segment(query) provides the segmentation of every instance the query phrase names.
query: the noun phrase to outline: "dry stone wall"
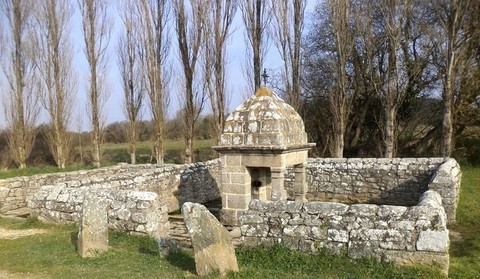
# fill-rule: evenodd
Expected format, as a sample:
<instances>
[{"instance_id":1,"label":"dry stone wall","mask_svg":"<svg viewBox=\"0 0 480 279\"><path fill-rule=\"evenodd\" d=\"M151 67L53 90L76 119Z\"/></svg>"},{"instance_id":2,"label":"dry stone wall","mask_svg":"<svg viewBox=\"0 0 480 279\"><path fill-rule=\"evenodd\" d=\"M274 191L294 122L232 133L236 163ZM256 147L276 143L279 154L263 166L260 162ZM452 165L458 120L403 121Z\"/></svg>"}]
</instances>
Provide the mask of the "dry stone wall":
<instances>
[{"instance_id":1,"label":"dry stone wall","mask_svg":"<svg viewBox=\"0 0 480 279\"><path fill-rule=\"evenodd\" d=\"M28 203L32 214L50 222L63 223L78 223L81 219L84 202L86 196L91 195L98 197L105 208L108 218L108 227L117 231L123 231L132 233L147 234L153 236L164 236L168 235L169 226L168 219L168 209L166 205L162 204L156 193L125 190L107 189L99 189L96 187L88 187L72 188L62 184L43 186Z\"/></svg>"},{"instance_id":2,"label":"dry stone wall","mask_svg":"<svg viewBox=\"0 0 480 279\"><path fill-rule=\"evenodd\" d=\"M446 215L441 203L441 198L439 194L433 191L427 191L422 197L418 205L410 207L386 205L362 204L348 205L340 203L324 202L318 202L296 203L292 201L282 201L272 202L268 201L252 200L247 211L240 217L242 240L246 245L250 245L282 243L293 249L311 252L317 252L323 249L335 254L345 252L352 258L372 257L380 260L397 262L401 264L416 263L428 265L437 264L447 273L449 258L448 254L449 244L448 231L446 227Z\"/></svg>"},{"instance_id":3,"label":"dry stone wall","mask_svg":"<svg viewBox=\"0 0 480 279\"><path fill-rule=\"evenodd\" d=\"M160 200L167 205L169 211L177 211L183 203L187 201L203 203L220 197L220 184L216 182L220 180L220 163L218 159L212 161L181 165L154 165L150 164L142 165L135 165L121 164L116 166L97 169L62 173L46 174L0 180L0 214L15 214L19 215L28 213L27 203L43 186L52 185L61 185L71 188L79 188L86 187L110 189L156 192Z\"/></svg>"},{"instance_id":4,"label":"dry stone wall","mask_svg":"<svg viewBox=\"0 0 480 279\"><path fill-rule=\"evenodd\" d=\"M411 206L416 205L421 195L429 189L435 190L441 195L449 223L455 223L456 205L458 201L461 176L459 164L453 159L435 158L396 158L392 159L380 158L353 158L345 159L323 158L309 159L306 171L308 189L307 196L307 201L329 201L349 204L364 203ZM293 199L293 170L289 169L286 174L287 180L285 184L290 198Z\"/></svg>"},{"instance_id":5,"label":"dry stone wall","mask_svg":"<svg viewBox=\"0 0 480 279\"><path fill-rule=\"evenodd\" d=\"M458 201L461 175L459 166L454 159L432 158L398 158L392 159L362 158L340 159L318 158L308 160L306 177L308 188L307 197L308 201L328 201L348 204L365 203L414 206L422 193L429 189L437 191L442 198L449 224L455 222L455 214ZM83 187L154 192L167 207L169 212L177 211L185 201L201 203L220 198L221 188L220 170L221 166L219 159L206 162L183 165L130 165L124 164L112 167L64 173L38 175L0 180L0 214L13 214L20 215L30 213L26 203L45 185L58 185L70 188L79 188ZM287 170L285 184L290 196L293 200L294 171Z\"/></svg>"}]
</instances>

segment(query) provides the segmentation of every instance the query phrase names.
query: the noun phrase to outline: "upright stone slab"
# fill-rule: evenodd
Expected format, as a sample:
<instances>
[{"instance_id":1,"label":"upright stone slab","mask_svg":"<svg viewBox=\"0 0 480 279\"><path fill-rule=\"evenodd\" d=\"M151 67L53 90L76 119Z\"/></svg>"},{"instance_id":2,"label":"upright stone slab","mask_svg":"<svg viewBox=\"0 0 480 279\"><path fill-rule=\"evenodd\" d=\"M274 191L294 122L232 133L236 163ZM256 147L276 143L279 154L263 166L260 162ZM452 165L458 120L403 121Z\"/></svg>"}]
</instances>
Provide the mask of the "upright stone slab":
<instances>
[{"instance_id":1,"label":"upright stone slab","mask_svg":"<svg viewBox=\"0 0 480 279\"><path fill-rule=\"evenodd\" d=\"M106 206L105 202L98 196L94 194L90 194L85 196L83 204L81 221L78 236L77 249L80 256L84 258L87 257L93 257L100 253L108 250L108 222Z\"/></svg>"},{"instance_id":2,"label":"upright stone slab","mask_svg":"<svg viewBox=\"0 0 480 279\"><path fill-rule=\"evenodd\" d=\"M204 205L187 202L182 207L182 213L188 232L191 237L195 256L196 270L198 275L203 276L219 270L221 275L225 275L228 271L239 271L234 248L231 242L232 238L228 232L208 210Z\"/></svg>"}]
</instances>

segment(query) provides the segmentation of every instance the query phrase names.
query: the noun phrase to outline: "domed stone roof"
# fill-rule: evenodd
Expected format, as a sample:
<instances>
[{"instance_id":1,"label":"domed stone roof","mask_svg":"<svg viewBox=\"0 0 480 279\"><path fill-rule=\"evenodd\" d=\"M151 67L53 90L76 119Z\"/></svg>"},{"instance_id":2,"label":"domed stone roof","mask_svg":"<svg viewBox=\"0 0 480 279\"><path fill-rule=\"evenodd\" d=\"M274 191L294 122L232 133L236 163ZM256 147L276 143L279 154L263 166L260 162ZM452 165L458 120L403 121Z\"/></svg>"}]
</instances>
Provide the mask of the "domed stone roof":
<instances>
[{"instance_id":1,"label":"domed stone roof","mask_svg":"<svg viewBox=\"0 0 480 279\"><path fill-rule=\"evenodd\" d=\"M223 148L229 147L243 149L260 149L264 148L271 149L288 149L292 147L303 147L307 145L307 136L302 119L295 109L286 103L267 87L262 87L257 90L255 94L234 110L228 117L225 122L225 126L218 147Z\"/></svg>"}]
</instances>

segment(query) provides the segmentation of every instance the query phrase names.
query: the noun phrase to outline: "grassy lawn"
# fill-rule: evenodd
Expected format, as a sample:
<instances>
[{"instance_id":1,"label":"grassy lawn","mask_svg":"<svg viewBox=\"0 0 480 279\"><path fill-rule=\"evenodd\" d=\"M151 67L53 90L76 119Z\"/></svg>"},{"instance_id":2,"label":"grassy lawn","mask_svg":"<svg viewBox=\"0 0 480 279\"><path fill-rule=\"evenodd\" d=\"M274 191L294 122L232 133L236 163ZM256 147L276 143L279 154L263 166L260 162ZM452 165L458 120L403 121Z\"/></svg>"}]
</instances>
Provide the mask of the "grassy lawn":
<instances>
[{"instance_id":1,"label":"grassy lawn","mask_svg":"<svg viewBox=\"0 0 480 279\"><path fill-rule=\"evenodd\" d=\"M457 209L457 224L450 229L461 234L459 240L451 241L450 256L450 278L480 278L480 208L479 204L480 196L480 166L475 167L462 167L462 182L459 206Z\"/></svg>"},{"instance_id":2,"label":"grassy lawn","mask_svg":"<svg viewBox=\"0 0 480 279\"><path fill-rule=\"evenodd\" d=\"M103 152L105 161L114 163L125 162L130 162L130 156L127 151L129 146L125 143L121 143L119 144L105 144ZM183 153L185 145L183 140L166 140L164 161L167 163L183 163ZM212 159L213 154L210 147L215 144L215 139L196 139L194 142L193 151L194 161L203 161ZM151 142L140 142L137 146L137 163L149 163L152 152L152 146Z\"/></svg>"},{"instance_id":3,"label":"grassy lawn","mask_svg":"<svg viewBox=\"0 0 480 279\"><path fill-rule=\"evenodd\" d=\"M87 165L76 164L72 165L67 165L65 169L59 169L58 167L54 166L31 167L28 167L24 169L16 169L0 170L0 179L4 179L9 178L21 176L27 176L39 174L66 172L85 169L92 169L94 165Z\"/></svg>"},{"instance_id":4,"label":"grassy lawn","mask_svg":"<svg viewBox=\"0 0 480 279\"><path fill-rule=\"evenodd\" d=\"M110 250L96 258L84 259L80 258L75 251L74 241L77 231L76 226L66 226L48 225L29 220L25 221L12 221L8 219L0 218L0 227L11 229L41 228L50 231L46 234L26 237L13 240L0 239L0 270L20 276L27 273L37 275L42 278L188 278L195 277L195 265L192 251L183 249L174 255L166 258L158 257L157 244L153 239L146 237L130 236L122 233L110 232L109 238ZM282 246L268 248L259 247L252 249L243 248L237 249L237 257L240 269L240 273L230 274L226 278L440 278L440 274L435 270L417 268L399 269L390 264L383 264L369 260L353 262L345 256L333 256L325 254L313 255L290 251ZM214 275L204 278L218 278Z\"/></svg>"}]
</instances>

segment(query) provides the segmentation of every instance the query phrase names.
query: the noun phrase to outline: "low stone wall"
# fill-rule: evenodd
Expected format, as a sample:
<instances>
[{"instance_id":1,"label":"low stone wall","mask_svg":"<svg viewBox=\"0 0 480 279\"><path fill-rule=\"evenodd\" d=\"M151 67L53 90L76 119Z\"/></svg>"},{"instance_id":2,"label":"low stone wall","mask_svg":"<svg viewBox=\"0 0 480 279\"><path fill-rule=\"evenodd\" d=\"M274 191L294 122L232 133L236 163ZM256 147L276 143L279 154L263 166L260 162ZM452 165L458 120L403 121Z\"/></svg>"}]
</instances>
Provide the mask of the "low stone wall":
<instances>
[{"instance_id":1,"label":"low stone wall","mask_svg":"<svg viewBox=\"0 0 480 279\"><path fill-rule=\"evenodd\" d=\"M385 261L392 261L402 264L437 264L444 272L448 274L449 254L448 256L449 242L448 231L446 227L446 215L441 203L441 198L439 194L433 191L427 191L422 197L418 205L410 207L386 205L361 204L349 205L338 203L320 202L297 203L290 201L279 201L275 202L252 200L247 211L240 217L242 240L245 245L252 245L281 243L293 249L311 252L317 252L322 248L334 254L344 252L353 259L371 257Z\"/></svg>"},{"instance_id":2,"label":"low stone wall","mask_svg":"<svg viewBox=\"0 0 480 279\"><path fill-rule=\"evenodd\" d=\"M324 201L339 202L348 204L365 203L412 206L416 204L421 194L430 189L435 190L441 195L449 224L455 222L456 206L458 202L461 175L459 166L454 159L432 158L401 158L389 159L367 158L334 159L324 158L315 158L308 161L306 177L308 189L307 196L308 201ZM208 162L183 165L130 165L124 164L112 167L63 173L47 174L0 180L0 214L9 214L20 215L29 213L27 203L42 186L51 185L64 185L71 188L92 187L111 189L156 192L163 204L167 205L169 212L177 211L185 201L201 203L220 198L221 188L221 165L219 160L213 160ZM290 197L293 198L293 170L287 170L285 185Z\"/></svg>"},{"instance_id":3,"label":"low stone wall","mask_svg":"<svg viewBox=\"0 0 480 279\"><path fill-rule=\"evenodd\" d=\"M0 180L0 213L19 215L28 213L27 203L42 186L53 185L64 185L71 188L92 187L123 190L132 190L154 192L159 196L160 200L167 205L169 211L177 211L183 203L187 201L203 203L220 197L220 186L217 182L220 176L220 163L218 159L212 161L181 165L173 165L169 164L161 165L146 164L142 165L133 165L123 164L111 167L62 173L46 174Z\"/></svg>"},{"instance_id":4,"label":"low stone wall","mask_svg":"<svg viewBox=\"0 0 480 279\"><path fill-rule=\"evenodd\" d=\"M308 189L307 196L307 201L329 201L349 204L364 203L411 206L416 204L423 193L430 189L437 191L442 197L444 206L447 213L449 223L455 223L456 205L458 201L461 175L459 166L454 159L434 158L395 158L391 159L381 158L350 158L346 159L324 158L309 159L306 171ZM290 198L293 199L293 170L288 170L286 186Z\"/></svg>"},{"instance_id":5,"label":"low stone wall","mask_svg":"<svg viewBox=\"0 0 480 279\"><path fill-rule=\"evenodd\" d=\"M456 221L456 210L459 199L460 188L461 180L461 173L460 168L456 160L452 159L448 159L436 170L431 179L428 185L428 189L433 190L439 193L442 198L442 204L444 208L447 215L448 224L454 224Z\"/></svg>"},{"instance_id":6,"label":"low stone wall","mask_svg":"<svg viewBox=\"0 0 480 279\"><path fill-rule=\"evenodd\" d=\"M28 202L32 214L48 222L63 223L77 223L81 220L83 202L86 195L95 195L101 198L108 216L108 225L111 229L133 233L147 234L153 236L166 236L169 232L168 211L167 206L161 203L156 193L124 190L106 189L92 189L92 187L70 188L62 184L42 187Z\"/></svg>"}]
</instances>

